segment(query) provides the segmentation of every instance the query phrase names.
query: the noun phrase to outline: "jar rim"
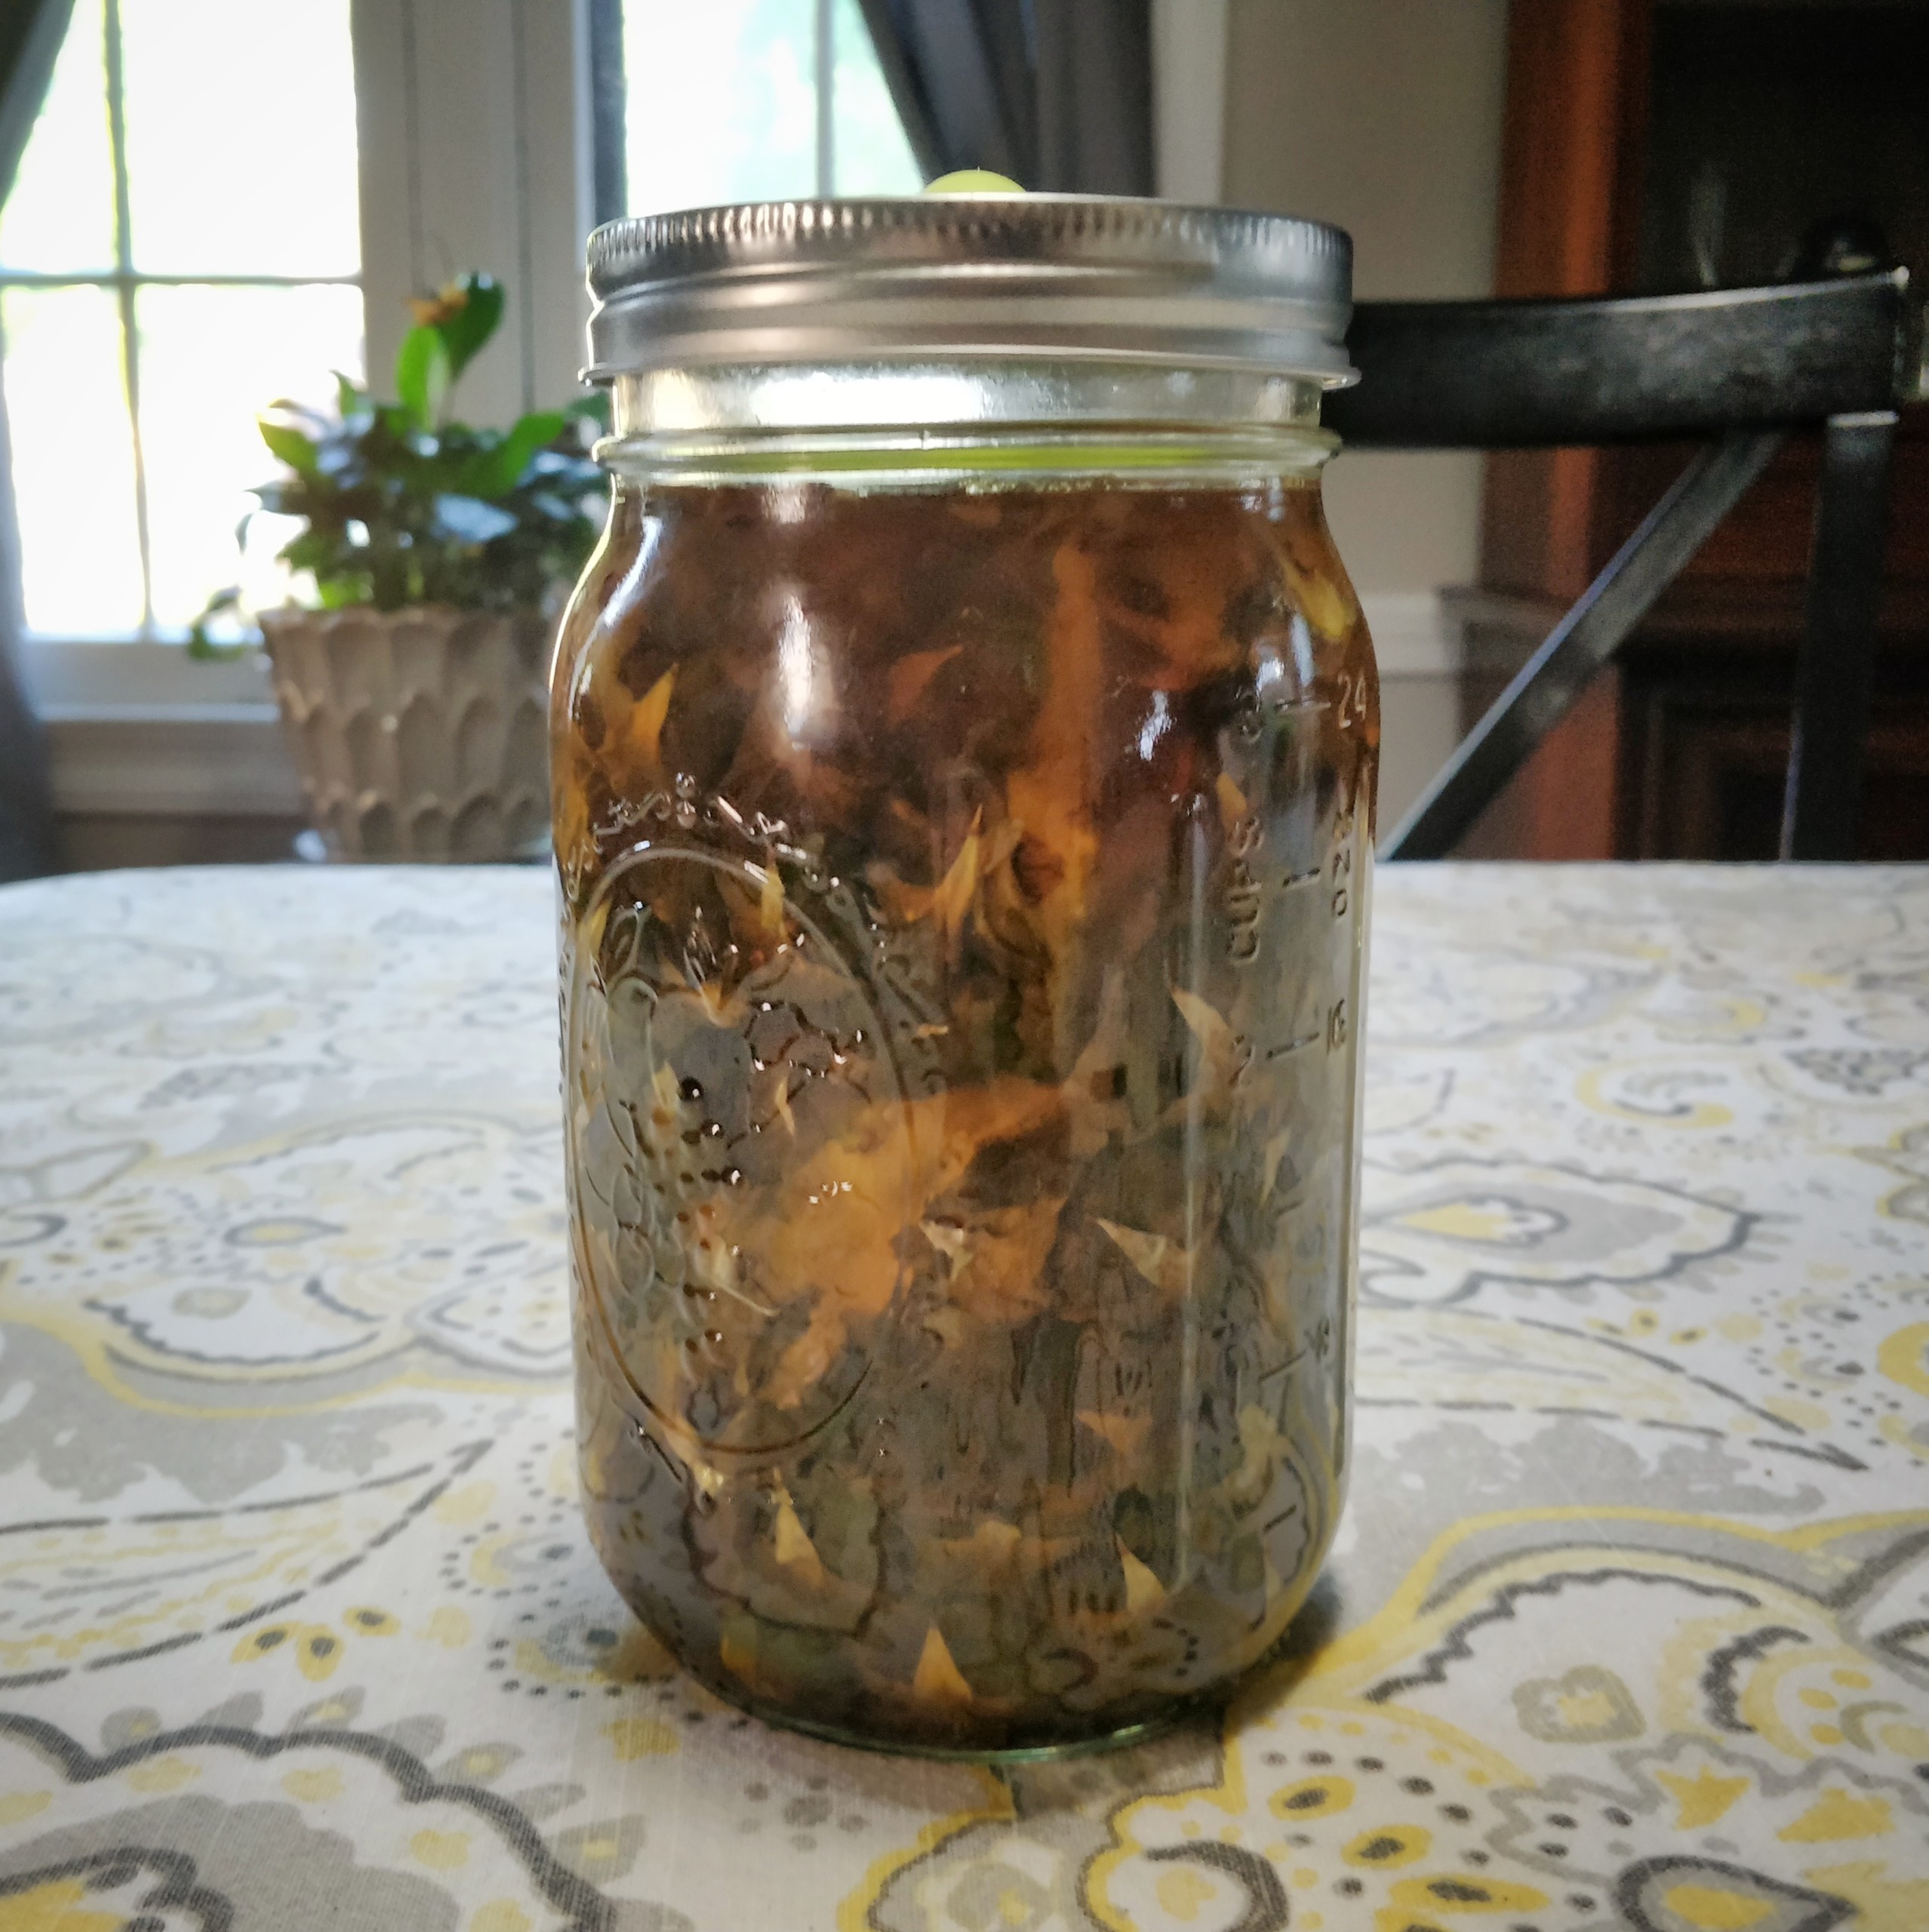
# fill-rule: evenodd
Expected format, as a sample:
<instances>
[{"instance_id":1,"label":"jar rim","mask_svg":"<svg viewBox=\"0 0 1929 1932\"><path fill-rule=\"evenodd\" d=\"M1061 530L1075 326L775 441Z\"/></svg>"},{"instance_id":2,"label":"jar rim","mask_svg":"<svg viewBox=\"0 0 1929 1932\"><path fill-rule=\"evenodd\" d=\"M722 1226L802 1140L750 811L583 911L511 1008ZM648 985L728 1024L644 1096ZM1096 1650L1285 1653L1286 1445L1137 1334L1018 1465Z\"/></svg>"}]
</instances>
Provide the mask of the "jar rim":
<instances>
[{"instance_id":1,"label":"jar rim","mask_svg":"<svg viewBox=\"0 0 1929 1932\"><path fill-rule=\"evenodd\" d=\"M1015 195L757 202L634 218L601 226L589 241L590 381L658 370L872 359L1060 360L1291 375L1331 388L1355 380L1343 343L1351 302L1351 238L1342 229L1294 217L1121 197Z\"/></svg>"}]
</instances>

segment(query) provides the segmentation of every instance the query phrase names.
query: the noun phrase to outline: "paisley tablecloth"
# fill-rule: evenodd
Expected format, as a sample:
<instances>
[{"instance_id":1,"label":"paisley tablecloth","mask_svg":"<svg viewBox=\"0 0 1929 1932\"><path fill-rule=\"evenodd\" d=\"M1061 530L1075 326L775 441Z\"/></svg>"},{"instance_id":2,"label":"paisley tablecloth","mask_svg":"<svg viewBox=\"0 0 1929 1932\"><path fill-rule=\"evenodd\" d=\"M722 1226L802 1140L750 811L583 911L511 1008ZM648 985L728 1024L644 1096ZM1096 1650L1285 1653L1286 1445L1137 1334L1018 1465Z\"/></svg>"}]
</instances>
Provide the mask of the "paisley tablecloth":
<instances>
[{"instance_id":1,"label":"paisley tablecloth","mask_svg":"<svg viewBox=\"0 0 1929 1932\"><path fill-rule=\"evenodd\" d=\"M1374 927L1356 1466L1337 1552L1291 1646L1226 1716L1134 1752L1002 1773L857 1754L765 1729L685 1681L626 1616L588 1549L574 1497L549 883L537 873L266 869L93 875L0 892L0 1921L5 1932L607 1927L626 1932L1795 1932L1929 1927L1929 874L1908 869L1387 868Z\"/></svg>"}]
</instances>

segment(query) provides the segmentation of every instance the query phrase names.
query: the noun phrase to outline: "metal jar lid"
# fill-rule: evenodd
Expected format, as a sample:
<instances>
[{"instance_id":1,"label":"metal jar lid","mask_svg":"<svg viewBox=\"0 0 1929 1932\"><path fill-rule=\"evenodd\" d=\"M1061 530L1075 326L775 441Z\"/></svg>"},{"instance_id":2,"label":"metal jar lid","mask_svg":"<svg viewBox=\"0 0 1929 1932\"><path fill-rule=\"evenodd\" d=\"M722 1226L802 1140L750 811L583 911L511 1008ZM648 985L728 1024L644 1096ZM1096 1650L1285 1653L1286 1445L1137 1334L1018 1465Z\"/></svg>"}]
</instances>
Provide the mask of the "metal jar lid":
<instances>
[{"instance_id":1,"label":"metal jar lid","mask_svg":"<svg viewBox=\"0 0 1929 1932\"><path fill-rule=\"evenodd\" d=\"M1284 216L1119 198L1011 195L980 198L947 196L750 204L624 220L598 229L589 242L590 380L658 370L888 359L1005 358L1133 364L1291 374L1335 387L1355 380L1343 343L1351 299L1351 238L1341 229Z\"/></svg>"}]
</instances>

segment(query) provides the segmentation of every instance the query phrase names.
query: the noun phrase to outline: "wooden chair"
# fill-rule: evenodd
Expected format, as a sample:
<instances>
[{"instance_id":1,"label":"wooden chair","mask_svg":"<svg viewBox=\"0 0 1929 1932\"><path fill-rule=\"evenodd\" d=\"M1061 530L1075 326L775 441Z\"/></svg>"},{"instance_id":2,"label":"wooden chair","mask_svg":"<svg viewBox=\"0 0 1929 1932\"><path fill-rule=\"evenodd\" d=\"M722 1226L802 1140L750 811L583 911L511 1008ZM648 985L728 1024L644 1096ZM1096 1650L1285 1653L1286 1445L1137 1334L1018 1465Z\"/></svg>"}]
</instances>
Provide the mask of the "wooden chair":
<instances>
[{"instance_id":1,"label":"wooden chair","mask_svg":"<svg viewBox=\"0 0 1929 1932\"><path fill-rule=\"evenodd\" d=\"M1386 859L1446 857L1762 471L1789 430L1821 426L1823 454L1780 843L1784 859L1852 859L1860 809L1891 460L1899 405L1910 399L1916 378L1906 272L1898 269L1768 286L1653 297L1359 304L1348 337L1361 383L1329 398L1325 418L1353 448L1484 450L1706 438L1707 445L1554 629L1381 848Z\"/></svg>"}]
</instances>

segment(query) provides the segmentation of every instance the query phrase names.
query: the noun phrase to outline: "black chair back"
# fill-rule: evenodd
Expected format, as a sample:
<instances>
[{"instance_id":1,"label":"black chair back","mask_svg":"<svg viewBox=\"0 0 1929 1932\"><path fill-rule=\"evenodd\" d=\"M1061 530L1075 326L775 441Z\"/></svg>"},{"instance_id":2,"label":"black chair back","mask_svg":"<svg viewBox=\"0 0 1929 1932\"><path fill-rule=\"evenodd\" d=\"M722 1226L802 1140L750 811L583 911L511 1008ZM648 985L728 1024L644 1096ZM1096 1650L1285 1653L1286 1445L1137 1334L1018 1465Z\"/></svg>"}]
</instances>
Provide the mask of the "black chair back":
<instances>
[{"instance_id":1,"label":"black chair back","mask_svg":"<svg viewBox=\"0 0 1929 1932\"><path fill-rule=\"evenodd\" d=\"M1545 640L1381 848L1384 857L1444 857L1764 469L1789 430L1822 426L1824 451L1781 841L1784 858L1852 858L1860 814L1891 458L1899 406L1914 392L1914 341L1906 272L1894 269L1812 281L1666 297L1359 305L1348 339L1361 383L1329 398L1325 419L1352 448L1390 449L1527 448L1707 438L1707 445Z\"/></svg>"}]
</instances>

